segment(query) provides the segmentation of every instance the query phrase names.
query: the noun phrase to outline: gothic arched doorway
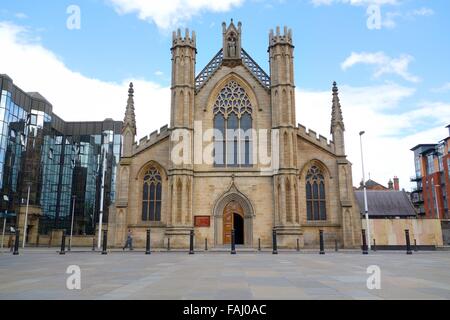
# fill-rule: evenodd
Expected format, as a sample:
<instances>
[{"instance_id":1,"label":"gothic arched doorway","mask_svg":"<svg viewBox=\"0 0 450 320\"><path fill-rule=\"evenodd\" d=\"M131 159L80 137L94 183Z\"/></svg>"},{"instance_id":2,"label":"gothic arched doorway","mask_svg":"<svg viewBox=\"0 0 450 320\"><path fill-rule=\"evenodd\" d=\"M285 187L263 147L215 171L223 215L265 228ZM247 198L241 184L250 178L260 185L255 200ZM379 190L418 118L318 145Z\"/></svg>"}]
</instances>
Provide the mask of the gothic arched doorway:
<instances>
[{"instance_id":1,"label":"gothic arched doorway","mask_svg":"<svg viewBox=\"0 0 450 320\"><path fill-rule=\"evenodd\" d=\"M234 228L235 234L235 244L244 244L244 212L241 206L238 202L234 201L230 201L224 209L223 216L223 244L231 244L231 233Z\"/></svg>"},{"instance_id":2,"label":"gothic arched doorway","mask_svg":"<svg viewBox=\"0 0 450 320\"><path fill-rule=\"evenodd\" d=\"M214 222L214 245L229 245L231 242L231 231L234 227L235 233L235 238L236 244L242 244L249 247L253 247L253 224L254 212L253 207L247 197L238 191L234 185L217 200L213 210Z\"/></svg>"}]
</instances>

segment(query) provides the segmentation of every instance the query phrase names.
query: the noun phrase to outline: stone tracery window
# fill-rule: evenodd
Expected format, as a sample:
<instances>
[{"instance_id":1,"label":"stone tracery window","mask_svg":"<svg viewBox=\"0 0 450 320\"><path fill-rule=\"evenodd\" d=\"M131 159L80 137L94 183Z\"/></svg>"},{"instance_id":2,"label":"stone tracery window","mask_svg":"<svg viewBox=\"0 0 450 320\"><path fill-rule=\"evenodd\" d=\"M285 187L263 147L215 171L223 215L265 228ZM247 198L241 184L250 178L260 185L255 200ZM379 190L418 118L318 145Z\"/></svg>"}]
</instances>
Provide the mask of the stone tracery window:
<instances>
[{"instance_id":1,"label":"stone tracery window","mask_svg":"<svg viewBox=\"0 0 450 320\"><path fill-rule=\"evenodd\" d=\"M252 112L253 108L246 92L236 81L232 80L221 90L213 107L215 132L214 137L214 166L221 166L236 167L243 166L251 166L253 162L252 157Z\"/></svg>"},{"instance_id":2,"label":"stone tracery window","mask_svg":"<svg viewBox=\"0 0 450 320\"><path fill-rule=\"evenodd\" d=\"M307 220L313 221L316 220L327 220L326 208L326 204L325 183L324 176L320 168L316 166L312 166L309 170L306 176L306 193L307 215Z\"/></svg>"},{"instance_id":3,"label":"stone tracery window","mask_svg":"<svg viewBox=\"0 0 450 320\"><path fill-rule=\"evenodd\" d=\"M144 176L143 187L142 214L142 221L161 221L161 205L162 191L161 176L159 172L155 167L150 167L146 172Z\"/></svg>"}]
</instances>

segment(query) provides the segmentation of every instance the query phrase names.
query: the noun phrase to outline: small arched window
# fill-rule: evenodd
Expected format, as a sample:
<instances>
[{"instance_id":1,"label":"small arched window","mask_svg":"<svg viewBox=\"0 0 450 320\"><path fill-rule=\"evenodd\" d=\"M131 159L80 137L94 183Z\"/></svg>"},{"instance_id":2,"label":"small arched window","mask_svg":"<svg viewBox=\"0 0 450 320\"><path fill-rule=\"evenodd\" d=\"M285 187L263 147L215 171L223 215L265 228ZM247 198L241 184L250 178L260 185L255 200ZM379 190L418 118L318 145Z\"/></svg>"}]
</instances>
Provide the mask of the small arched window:
<instances>
[{"instance_id":1,"label":"small arched window","mask_svg":"<svg viewBox=\"0 0 450 320\"><path fill-rule=\"evenodd\" d=\"M249 97L245 91L236 81L232 80L221 90L213 107L214 117L214 166L221 166L236 167L245 166L250 166L253 164L252 153L252 106Z\"/></svg>"},{"instance_id":2,"label":"small arched window","mask_svg":"<svg viewBox=\"0 0 450 320\"><path fill-rule=\"evenodd\" d=\"M143 187L142 215L142 221L161 221L161 205L162 191L161 176L159 172L155 167L150 167L146 172L144 176Z\"/></svg>"},{"instance_id":3,"label":"small arched window","mask_svg":"<svg viewBox=\"0 0 450 320\"><path fill-rule=\"evenodd\" d=\"M309 170L306 176L306 193L307 215L307 220L313 221L316 220L327 220L326 206L326 202L325 185L324 176L321 170L316 166L312 166Z\"/></svg>"}]
</instances>

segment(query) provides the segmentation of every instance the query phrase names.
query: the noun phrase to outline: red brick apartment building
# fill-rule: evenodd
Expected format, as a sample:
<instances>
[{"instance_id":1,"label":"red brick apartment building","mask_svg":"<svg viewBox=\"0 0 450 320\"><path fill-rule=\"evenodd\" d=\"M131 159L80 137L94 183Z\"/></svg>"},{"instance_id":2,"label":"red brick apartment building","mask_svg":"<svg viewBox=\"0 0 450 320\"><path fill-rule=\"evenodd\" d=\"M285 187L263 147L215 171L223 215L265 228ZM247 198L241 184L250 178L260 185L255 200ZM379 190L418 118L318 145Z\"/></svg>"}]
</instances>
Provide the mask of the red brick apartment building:
<instances>
[{"instance_id":1,"label":"red brick apartment building","mask_svg":"<svg viewBox=\"0 0 450 320\"><path fill-rule=\"evenodd\" d=\"M450 128L448 124L449 135L438 143L434 144L420 144L411 149L414 153L416 175L411 178L411 181L416 182L416 186L411 194L411 199L418 211L419 217L441 219L444 238L450 237L450 216L449 212L450 200Z\"/></svg>"}]
</instances>

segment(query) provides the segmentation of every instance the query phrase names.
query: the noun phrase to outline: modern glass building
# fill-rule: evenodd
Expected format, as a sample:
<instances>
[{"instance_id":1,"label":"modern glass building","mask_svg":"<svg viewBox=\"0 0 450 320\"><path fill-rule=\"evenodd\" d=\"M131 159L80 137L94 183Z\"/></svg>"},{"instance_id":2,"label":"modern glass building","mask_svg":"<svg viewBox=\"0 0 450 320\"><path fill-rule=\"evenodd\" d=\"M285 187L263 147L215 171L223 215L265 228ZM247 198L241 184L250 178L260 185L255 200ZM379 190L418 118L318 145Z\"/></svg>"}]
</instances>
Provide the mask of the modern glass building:
<instances>
[{"instance_id":1,"label":"modern glass building","mask_svg":"<svg viewBox=\"0 0 450 320\"><path fill-rule=\"evenodd\" d=\"M10 218L9 224L17 226L19 213L24 211L28 201L30 220L34 218L38 223L34 225L30 223L29 228L39 228L33 232L29 229L27 234L48 234L51 229L70 229L73 211L74 221L74 234L93 234L99 216L102 180L104 170L104 217L103 222L107 222L109 205L114 202L116 171L120 159L122 122L109 119L97 122L66 122L53 113L53 106L38 93L26 93L13 84L13 80L6 75L0 75L0 210L15 214L16 218Z\"/></svg>"}]
</instances>

